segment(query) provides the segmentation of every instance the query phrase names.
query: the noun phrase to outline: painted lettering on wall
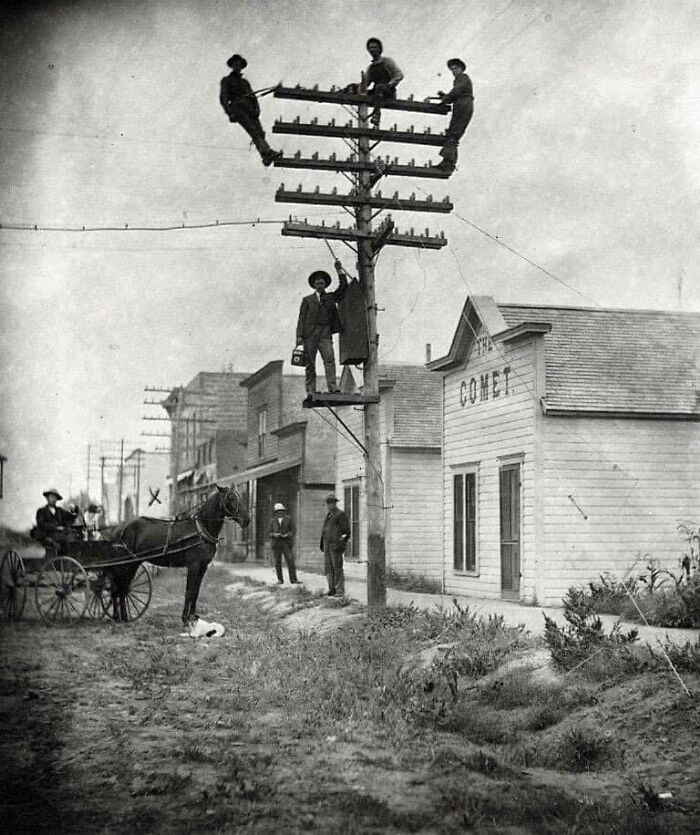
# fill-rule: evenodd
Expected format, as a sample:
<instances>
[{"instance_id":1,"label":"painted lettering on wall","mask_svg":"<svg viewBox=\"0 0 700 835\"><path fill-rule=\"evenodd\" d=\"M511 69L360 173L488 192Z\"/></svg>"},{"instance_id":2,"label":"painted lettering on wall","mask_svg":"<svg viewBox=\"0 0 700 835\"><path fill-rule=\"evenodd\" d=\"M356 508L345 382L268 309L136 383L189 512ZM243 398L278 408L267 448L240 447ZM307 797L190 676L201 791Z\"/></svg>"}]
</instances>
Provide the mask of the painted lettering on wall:
<instances>
[{"instance_id":1,"label":"painted lettering on wall","mask_svg":"<svg viewBox=\"0 0 700 835\"><path fill-rule=\"evenodd\" d=\"M500 398L502 396L509 396L514 392L510 377L511 369L508 365L501 369L479 374L478 378L472 376L469 381L463 380L460 385L460 402L462 407Z\"/></svg>"},{"instance_id":2,"label":"painted lettering on wall","mask_svg":"<svg viewBox=\"0 0 700 835\"><path fill-rule=\"evenodd\" d=\"M476 338L475 344L477 356L482 356L488 352L493 350L493 345L491 339L488 335L481 335Z\"/></svg>"}]
</instances>

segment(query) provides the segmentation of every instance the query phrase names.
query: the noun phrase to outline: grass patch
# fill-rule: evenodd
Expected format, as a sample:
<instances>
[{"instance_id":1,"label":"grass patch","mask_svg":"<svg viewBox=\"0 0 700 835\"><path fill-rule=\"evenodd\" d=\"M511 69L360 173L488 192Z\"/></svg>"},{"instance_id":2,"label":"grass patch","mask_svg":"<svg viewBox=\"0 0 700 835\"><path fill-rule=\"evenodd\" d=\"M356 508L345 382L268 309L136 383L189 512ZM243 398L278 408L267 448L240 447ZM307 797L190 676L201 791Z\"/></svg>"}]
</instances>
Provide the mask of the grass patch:
<instances>
[{"instance_id":1,"label":"grass patch","mask_svg":"<svg viewBox=\"0 0 700 835\"><path fill-rule=\"evenodd\" d=\"M429 578L422 575L417 575L390 570L386 574L386 586L398 590L429 594L442 594L442 585L440 581Z\"/></svg>"}]
</instances>

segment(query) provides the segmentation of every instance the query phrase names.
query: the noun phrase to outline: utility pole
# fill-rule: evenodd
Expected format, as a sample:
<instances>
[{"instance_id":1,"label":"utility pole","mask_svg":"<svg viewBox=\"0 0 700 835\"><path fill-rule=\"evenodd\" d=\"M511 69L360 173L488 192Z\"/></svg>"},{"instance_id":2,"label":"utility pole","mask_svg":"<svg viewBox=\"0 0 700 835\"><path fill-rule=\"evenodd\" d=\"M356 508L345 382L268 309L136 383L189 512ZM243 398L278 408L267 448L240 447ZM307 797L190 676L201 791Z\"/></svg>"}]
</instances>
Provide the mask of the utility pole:
<instances>
[{"instance_id":1,"label":"utility pole","mask_svg":"<svg viewBox=\"0 0 700 835\"><path fill-rule=\"evenodd\" d=\"M439 249L448 244L444 235L416 234L413 229L400 233L389 216L373 230L372 221L384 209L449 213L453 207L448 198L435 202L431 196L418 201L414 194L406 198L384 197L380 191L372 192L374 185L385 175L446 179L450 173L431 164L420 166L413 162L401 165L396 158L373 158L372 152L381 141L443 147L444 135L429 131L398 130L396 125L389 129L379 129L370 125L367 110L376 102L365 93L364 79L358 94L332 89L328 91L279 85L274 91L274 97L341 105L354 108L355 120L338 126L334 119L322 126L316 118L305 124L297 117L293 122L275 121L273 133L340 138L354 151L346 160L339 160L334 152L328 159L319 159L318 153L303 159L299 151L292 157L282 157L274 162L275 167L332 171L343 174L354 185L348 194L338 194L336 188L329 194L303 191L302 186L291 192L281 185L276 194L276 201L343 207L356 220L353 227L313 225L291 219L283 225L282 235L341 240L357 254L358 277L366 298L369 345L368 357L364 364L364 382L362 395L333 394L312 396L310 407L328 407L355 404L364 406L364 445L367 506L368 604L371 611L386 606L385 513L381 460L379 385L379 341L375 284L375 263L379 251L386 245ZM394 110L445 115L450 109L445 105L409 100L383 101L382 111Z\"/></svg>"},{"instance_id":2,"label":"utility pole","mask_svg":"<svg viewBox=\"0 0 700 835\"><path fill-rule=\"evenodd\" d=\"M90 496L90 478L91 456L91 446L89 443L87 446L87 461L86 484L86 492L89 499Z\"/></svg>"},{"instance_id":3,"label":"utility pole","mask_svg":"<svg viewBox=\"0 0 700 835\"><path fill-rule=\"evenodd\" d=\"M118 523L121 523L122 519L122 501L123 481L124 459L124 440L122 439L120 443L120 460L118 482Z\"/></svg>"},{"instance_id":4,"label":"utility pole","mask_svg":"<svg viewBox=\"0 0 700 835\"><path fill-rule=\"evenodd\" d=\"M105 487L104 474L106 457L101 455L100 460L100 476L101 496L100 503L104 511L105 503Z\"/></svg>"}]
</instances>

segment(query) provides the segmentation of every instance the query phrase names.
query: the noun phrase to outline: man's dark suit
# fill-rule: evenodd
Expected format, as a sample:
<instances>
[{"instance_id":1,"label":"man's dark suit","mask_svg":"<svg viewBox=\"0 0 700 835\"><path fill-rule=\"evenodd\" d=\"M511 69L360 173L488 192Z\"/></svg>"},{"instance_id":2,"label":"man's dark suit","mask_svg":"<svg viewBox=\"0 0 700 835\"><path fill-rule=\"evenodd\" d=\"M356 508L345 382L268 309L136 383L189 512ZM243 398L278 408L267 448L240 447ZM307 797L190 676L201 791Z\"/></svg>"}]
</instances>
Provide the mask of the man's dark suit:
<instances>
[{"instance_id":1,"label":"man's dark suit","mask_svg":"<svg viewBox=\"0 0 700 835\"><path fill-rule=\"evenodd\" d=\"M270 525L270 537L275 560L275 569L279 583L283 583L282 556L284 555L289 574L289 580L292 584L297 582L296 568L293 554L292 543L295 531L293 523L290 516L283 514L281 518L277 515L273 516Z\"/></svg>"},{"instance_id":2,"label":"man's dark suit","mask_svg":"<svg viewBox=\"0 0 700 835\"><path fill-rule=\"evenodd\" d=\"M316 388L316 354L320 351L324 364L328 389L332 390L337 388L335 363L332 335L341 331L341 324L336 305L344 296L348 286L347 279L343 273L339 278L339 286L335 291L321 294L320 301L316 292L302 298L296 332L297 344L303 344L306 362L305 371L305 383L307 393L315 392Z\"/></svg>"},{"instance_id":3,"label":"man's dark suit","mask_svg":"<svg viewBox=\"0 0 700 835\"><path fill-rule=\"evenodd\" d=\"M55 507L55 514L51 512L50 507L46 505L38 509L36 516L36 539L43 544L50 546L76 538L73 526L74 518L72 514L60 507ZM64 530L57 530L60 526Z\"/></svg>"},{"instance_id":4,"label":"man's dark suit","mask_svg":"<svg viewBox=\"0 0 700 835\"><path fill-rule=\"evenodd\" d=\"M343 558L344 553L351 531L348 517L346 513L334 505L328 512L324 521L320 541L320 549L324 554L324 569L329 587L329 593L343 596L345 592Z\"/></svg>"}]
</instances>

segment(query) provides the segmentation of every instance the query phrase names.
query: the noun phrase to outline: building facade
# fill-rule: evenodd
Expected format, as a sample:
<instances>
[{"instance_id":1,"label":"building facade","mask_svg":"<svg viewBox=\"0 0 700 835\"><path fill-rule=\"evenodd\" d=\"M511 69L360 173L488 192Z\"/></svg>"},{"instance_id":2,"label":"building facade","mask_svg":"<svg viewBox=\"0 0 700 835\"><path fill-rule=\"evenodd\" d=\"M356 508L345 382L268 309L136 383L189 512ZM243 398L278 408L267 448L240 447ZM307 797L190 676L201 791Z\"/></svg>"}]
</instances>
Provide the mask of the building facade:
<instances>
[{"instance_id":1,"label":"building facade","mask_svg":"<svg viewBox=\"0 0 700 835\"><path fill-rule=\"evenodd\" d=\"M443 446L444 591L557 605L570 586L580 586L609 570L622 578L650 556L670 568L678 567L681 545L677 525L700 517L700 315L637 310L612 310L496 304L491 297L468 298L448 354L427 366L442 377L444 409Z\"/></svg>"},{"instance_id":2,"label":"building facade","mask_svg":"<svg viewBox=\"0 0 700 835\"><path fill-rule=\"evenodd\" d=\"M171 443L169 485L169 506L172 515L194 507L207 496L217 479L232 475L244 463L247 413L247 390L239 384L248 377L249 373L220 372L201 372L186 385L173 390L162 403L170 421L170 437Z\"/></svg>"},{"instance_id":3,"label":"building facade","mask_svg":"<svg viewBox=\"0 0 700 835\"><path fill-rule=\"evenodd\" d=\"M422 366L393 364L379 366L381 468L384 487L386 568L397 573L418 575L442 581L442 461L441 457L442 425L442 387L440 379ZM336 490L342 506L349 517L352 531L346 554L347 573L352 576L366 576L367 558L367 503L364 453L350 433L341 428L337 438ZM363 410L345 406L338 411L346 425L359 442L364 442ZM341 379L341 390L352 393L355 383L350 368L346 366Z\"/></svg>"},{"instance_id":4,"label":"building facade","mask_svg":"<svg viewBox=\"0 0 700 835\"><path fill-rule=\"evenodd\" d=\"M294 547L297 564L309 568L322 568L322 556L319 550L320 531L325 513L324 495L335 486L335 431L333 425L311 410L303 409L301 404L305 394L303 376L283 374L283 360L270 362L239 383L247 393L247 440L246 467L221 483L233 483L248 499L251 521L245 545L246 559L264 561L270 558L269 528L275 502L282 502L297 528Z\"/></svg>"}]
</instances>

